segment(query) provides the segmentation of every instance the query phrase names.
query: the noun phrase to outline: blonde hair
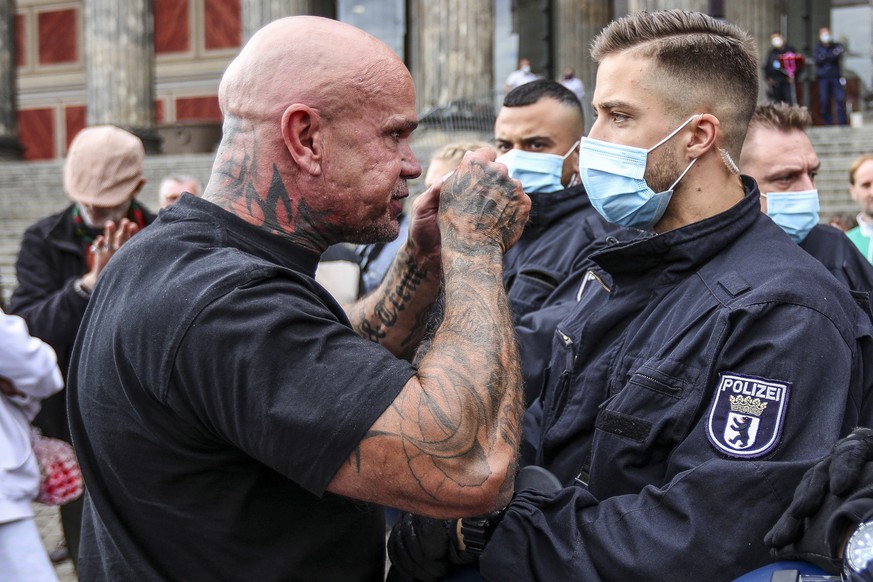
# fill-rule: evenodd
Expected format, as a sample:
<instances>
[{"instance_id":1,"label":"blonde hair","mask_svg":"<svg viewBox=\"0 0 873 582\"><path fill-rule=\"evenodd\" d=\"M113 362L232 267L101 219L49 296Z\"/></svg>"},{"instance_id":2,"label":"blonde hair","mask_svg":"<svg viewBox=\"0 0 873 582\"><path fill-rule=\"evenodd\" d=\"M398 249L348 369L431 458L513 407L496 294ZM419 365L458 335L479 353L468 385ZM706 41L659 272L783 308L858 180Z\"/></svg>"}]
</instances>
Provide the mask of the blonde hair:
<instances>
[{"instance_id":1,"label":"blonde hair","mask_svg":"<svg viewBox=\"0 0 873 582\"><path fill-rule=\"evenodd\" d=\"M861 165L868 161L873 161L873 154L864 154L855 159L852 163L850 167L849 172L850 184L854 186L855 173L857 172Z\"/></svg>"},{"instance_id":2,"label":"blonde hair","mask_svg":"<svg viewBox=\"0 0 873 582\"><path fill-rule=\"evenodd\" d=\"M812 125L812 118L807 108L797 105L790 105L782 102L763 104L757 106L750 122L750 126L757 125L770 128L778 131L787 132L795 130L804 131Z\"/></svg>"},{"instance_id":3,"label":"blonde hair","mask_svg":"<svg viewBox=\"0 0 873 582\"><path fill-rule=\"evenodd\" d=\"M469 142L455 142L444 145L435 151L431 156L431 160L442 160L461 163L460 162L467 151L472 151L486 147L493 149L493 145L487 142L475 141Z\"/></svg>"}]
</instances>

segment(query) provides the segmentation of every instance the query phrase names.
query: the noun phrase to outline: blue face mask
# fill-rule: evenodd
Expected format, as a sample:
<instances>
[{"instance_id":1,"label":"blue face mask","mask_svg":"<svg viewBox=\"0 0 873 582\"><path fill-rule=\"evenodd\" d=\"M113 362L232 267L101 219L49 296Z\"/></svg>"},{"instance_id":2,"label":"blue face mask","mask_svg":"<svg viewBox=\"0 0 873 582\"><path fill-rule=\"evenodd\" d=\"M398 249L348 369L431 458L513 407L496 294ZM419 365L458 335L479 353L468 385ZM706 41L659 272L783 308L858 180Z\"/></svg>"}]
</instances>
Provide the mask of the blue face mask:
<instances>
[{"instance_id":1,"label":"blue face mask","mask_svg":"<svg viewBox=\"0 0 873 582\"><path fill-rule=\"evenodd\" d=\"M767 198L767 215L780 227L784 230L795 243L801 243L806 237L813 227L819 223L819 192L815 189L807 191L786 192L781 193L773 192L761 195Z\"/></svg>"},{"instance_id":2,"label":"blue face mask","mask_svg":"<svg viewBox=\"0 0 873 582\"><path fill-rule=\"evenodd\" d=\"M506 165L510 177L520 181L524 192L528 194L535 193L548 193L557 191L564 188L561 181L564 160L576 149L577 141L564 156L513 149L497 157L495 161Z\"/></svg>"},{"instance_id":3,"label":"blue face mask","mask_svg":"<svg viewBox=\"0 0 873 582\"><path fill-rule=\"evenodd\" d=\"M675 187L695 162L696 157L665 192L656 193L649 187L644 178L649 153L669 140L698 115L694 115L651 148L645 149L587 138L582 139L580 146L580 176L592 205L608 222L628 227L651 229L662 217L672 196Z\"/></svg>"}]
</instances>

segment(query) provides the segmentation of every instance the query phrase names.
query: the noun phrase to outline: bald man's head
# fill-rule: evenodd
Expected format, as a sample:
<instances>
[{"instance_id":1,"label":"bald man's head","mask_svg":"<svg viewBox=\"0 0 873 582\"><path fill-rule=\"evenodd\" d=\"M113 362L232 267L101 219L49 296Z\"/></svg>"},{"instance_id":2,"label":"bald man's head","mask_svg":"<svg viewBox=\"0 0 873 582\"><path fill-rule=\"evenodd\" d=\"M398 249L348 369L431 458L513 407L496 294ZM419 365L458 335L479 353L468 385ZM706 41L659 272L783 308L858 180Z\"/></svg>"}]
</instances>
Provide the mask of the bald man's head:
<instances>
[{"instance_id":1,"label":"bald man's head","mask_svg":"<svg viewBox=\"0 0 873 582\"><path fill-rule=\"evenodd\" d=\"M278 122L287 106L293 103L301 103L317 109L322 118L331 119L353 105L354 98L393 90L410 74L398 57L382 41L355 27L330 19L308 16L296 16L276 20L255 33L226 71L219 86L219 101L223 115L254 121Z\"/></svg>"},{"instance_id":2,"label":"bald man's head","mask_svg":"<svg viewBox=\"0 0 873 582\"><path fill-rule=\"evenodd\" d=\"M387 45L366 32L334 20L300 15L274 21L257 32L227 69L219 89L219 101L224 117L223 136L203 198L266 230L293 238L318 253L333 243L343 241L368 243L388 240L397 236L399 215L408 192L407 182L422 172L408 142L417 124L414 83L404 64Z\"/></svg>"}]
</instances>

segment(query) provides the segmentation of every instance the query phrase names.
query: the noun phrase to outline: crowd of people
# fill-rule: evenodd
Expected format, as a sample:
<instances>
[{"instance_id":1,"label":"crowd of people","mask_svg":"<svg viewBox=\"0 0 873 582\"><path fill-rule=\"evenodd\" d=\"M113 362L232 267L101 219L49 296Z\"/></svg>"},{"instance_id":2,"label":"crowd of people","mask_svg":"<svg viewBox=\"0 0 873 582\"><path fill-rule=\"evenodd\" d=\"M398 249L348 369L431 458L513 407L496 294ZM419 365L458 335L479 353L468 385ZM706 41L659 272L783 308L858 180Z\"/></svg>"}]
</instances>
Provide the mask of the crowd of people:
<instances>
[{"instance_id":1,"label":"crowd of people","mask_svg":"<svg viewBox=\"0 0 873 582\"><path fill-rule=\"evenodd\" d=\"M598 69L592 104L597 117L586 133L581 84L570 67L555 81L538 78L523 58L494 121L494 143L458 142L433 153L421 192L411 202L408 183L423 173L410 145L417 124L413 78L392 49L367 33L339 21L303 16L278 19L255 33L227 69L218 88L225 129L206 188L188 175L170 175L160 184L161 210L156 217L136 199L144 186L142 141L117 126L89 126L72 140L64 167L64 189L72 204L26 230L16 266L19 284L0 323L0 571L8 580L55 579L30 510L41 478L30 442L30 425L74 445L85 483L84 496L61 507L67 549L81 580L176 579L385 580L385 507L399 512L387 538L388 580L729 580L793 559L854 579L873 580L868 529L873 524L873 154L861 155L849 170L849 193L862 210L848 233L822 222L816 180L820 160L806 133L811 114L773 91L773 103L757 104L760 65L753 37L735 25L697 13L671 10L639 13L610 22L591 46ZM774 35L774 50L790 49Z\"/></svg>"}]
</instances>

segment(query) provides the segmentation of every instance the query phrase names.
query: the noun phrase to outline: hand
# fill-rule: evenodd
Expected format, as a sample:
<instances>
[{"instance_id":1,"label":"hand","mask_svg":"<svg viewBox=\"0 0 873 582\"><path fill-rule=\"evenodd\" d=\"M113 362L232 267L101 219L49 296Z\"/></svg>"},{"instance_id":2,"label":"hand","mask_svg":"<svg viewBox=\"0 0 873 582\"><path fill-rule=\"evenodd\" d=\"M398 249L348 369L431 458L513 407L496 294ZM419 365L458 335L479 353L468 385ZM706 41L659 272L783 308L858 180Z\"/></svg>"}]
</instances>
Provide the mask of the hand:
<instances>
[{"instance_id":1,"label":"hand","mask_svg":"<svg viewBox=\"0 0 873 582\"><path fill-rule=\"evenodd\" d=\"M0 377L0 393L1 393L7 396L23 396L23 393L17 390L15 386L12 381L4 377Z\"/></svg>"},{"instance_id":2,"label":"hand","mask_svg":"<svg viewBox=\"0 0 873 582\"><path fill-rule=\"evenodd\" d=\"M422 262L433 263L438 269L440 264L440 255L441 239L438 223L439 203L442 183L441 179L417 197L412 206L409 229L408 243L412 252L420 255Z\"/></svg>"},{"instance_id":3,"label":"hand","mask_svg":"<svg viewBox=\"0 0 873 582\"><path fill-rule=\"evenodd\" d=\"M140 230L138 225L123 217L117 226L112 221L107 221L104 226L104 233L96 237L92 244L93 261L91 270L81 278L83 283L89 290L93 288L100 273L118 249Z\"/></svg>"},{"instance_id":4,"label":"hand","mask_svg":"<svg viewBox=\"0 0 873 582\"><path fill-rule=\"evenodd\" d=\"M484 240L496 242L505 253L521 236L529 214L531 203L518 181L509 178L505 165L494 163L495 153L487 147L473 152L468 152L455 172L442 186L439 218L443 244L446 244L447 237L453 241L478 245Z\"/></svg>"},{"instance_id":5,"label":"hand","mask_svg":"<svg viewBox=\"0 0 873 582\"><path fill-rule=\"evenodd\" d=\"M795 491L794 497L788 508L765 537L765 543L773 548L774 554L782 558L798 557L815 562L816 558L836 563L824 540L830 517L846 499L863 495L872 485L868 477L870 467L868 463L873 460L873 430L866 428L857 428L848 436L836 443L829 454L806 472ZM865 470L864 478L859 478Z\"/></svg>"},{"instance_id":6,"label":"hand","mask_svg":"<svg viewBox=\"0 0 873 582\"><path fill-rule=\"evenodd\" d=\"M475 563L476 557L471 554L459 550L457 532L459 525L457 520L439 520L404 512L399 520L392 529L387 545L388 554L391 564L391 569L387 578L387 582L408 582L413 580L426 582L437 581L448 575L454 566Z\"/></svg>"}]
</instances>

